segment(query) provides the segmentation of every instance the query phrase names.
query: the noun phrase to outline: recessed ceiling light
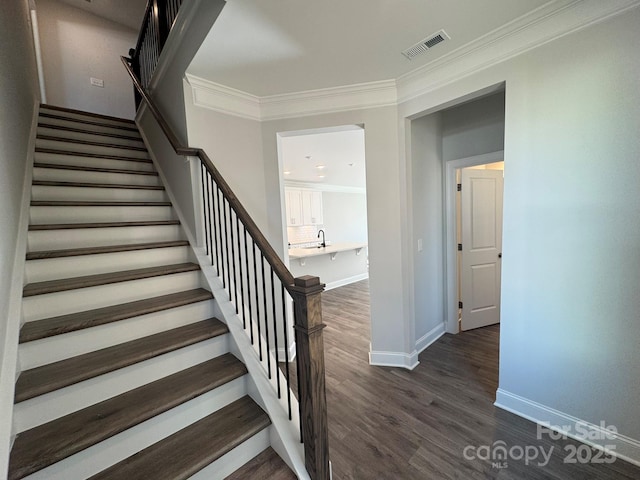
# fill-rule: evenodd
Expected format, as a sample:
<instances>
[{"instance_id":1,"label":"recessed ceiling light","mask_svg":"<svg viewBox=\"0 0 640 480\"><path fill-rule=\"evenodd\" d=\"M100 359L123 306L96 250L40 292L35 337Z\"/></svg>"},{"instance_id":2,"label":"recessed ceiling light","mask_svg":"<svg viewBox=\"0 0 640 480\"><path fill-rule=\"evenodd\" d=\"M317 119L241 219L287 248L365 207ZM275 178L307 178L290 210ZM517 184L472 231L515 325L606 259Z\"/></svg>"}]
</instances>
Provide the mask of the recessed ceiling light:
<instances>
[{"instance_id":1,"label":"recessed ceiling light","mask_svg":"<svg viewBox=\"0 0 640 480\"><path fill-rule=\"evenodd\" d=\"M326 175L318 175L317 177L321 179L326 177L324 176Z\"/></svg>"},{"instance_id":2,"label":"recessed ceiling light","mask_svg":"<svg viewBox=\"0 0 640 480\"><path fill-rule=\"evenodd\" d=\"M310 155L308 155L304 157L308 160L311 160L312 156Z\"/></svg>"},{"instance_id":3,"label":"recessed ceiling light","mask_svg":"<svg viewBox=\"0 0 640 480\"><path fill-rule=\"evenodd\" d=\"M320 169L324 169L325 167L325 165L320 164L315 166L317 167L315 168Z\"/></svg>"},{"instance_id":4,"label":"recessed ceiling light","mask_svg":"<svg viewBox=\"0 0 640 480\"><path fill-rule=\"evenodd\" d=\"M291 173L291 172L287 170L282 173L285 175L290 175Z\"/></svg>"}]
</instances>

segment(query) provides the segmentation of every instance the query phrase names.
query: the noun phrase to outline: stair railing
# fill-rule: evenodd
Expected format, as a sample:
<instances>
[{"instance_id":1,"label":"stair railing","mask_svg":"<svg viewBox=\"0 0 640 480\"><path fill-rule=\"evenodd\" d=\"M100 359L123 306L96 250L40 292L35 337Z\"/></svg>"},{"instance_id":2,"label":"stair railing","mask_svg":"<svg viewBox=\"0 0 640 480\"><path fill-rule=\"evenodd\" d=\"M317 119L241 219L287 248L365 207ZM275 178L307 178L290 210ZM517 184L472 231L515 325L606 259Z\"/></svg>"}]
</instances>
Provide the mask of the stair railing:
<instances>
[{"instance_id":1,"label":"stair railing","mask_svg":"<svg viewBox=\"0 0 640 480\"><path fill-rule=\"evenodd\" d=\"M130 49L131 65L142 86L147 90L161 53L177 15L183 0L148 0L142 24L135 49ZM137 109L141 101L141 97L136 89L134 89L135 100Z\"/></svg>"},{"instance_id":2,"label":"stair railing","mask_svg":"<svg viewBox=\"0 0 640 480\"><path fill-rule=\"evenodd\" d=\"M136 75L130 58L121 57L140 97L144 101L178 155L198 158L200 162L203 213L204 247L207 256L223 285L267 372L270 379L275 377L278 399L286 395L289 419L292 420L291 390L293 364L289 341L292 310L294 322L296 368L293 372L297 384L301 438L304 445L305 466L312 480L329 480L329 463L323 335L321 296L324 286L317 277L309 276L294 278L207 155L202 149L183 146L152 100ZM283 363L281 374L278 363ZM281 386L281 375L286 384Z\"/></svg>"}]
</instances>

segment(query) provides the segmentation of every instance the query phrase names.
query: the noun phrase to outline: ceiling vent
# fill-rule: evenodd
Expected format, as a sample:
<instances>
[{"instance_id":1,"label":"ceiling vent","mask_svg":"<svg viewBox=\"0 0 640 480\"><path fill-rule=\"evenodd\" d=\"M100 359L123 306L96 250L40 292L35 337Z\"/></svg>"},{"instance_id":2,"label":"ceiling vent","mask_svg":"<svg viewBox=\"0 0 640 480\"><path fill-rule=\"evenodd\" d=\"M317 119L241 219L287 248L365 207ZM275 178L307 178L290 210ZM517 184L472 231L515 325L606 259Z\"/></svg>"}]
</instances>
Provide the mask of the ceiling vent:
<instances>
[{"instance_id":1,"label":"ceiling vent","mask_svg":"<svg viewBox=\"0 0 640 480\"><path fill-rule=\"evenodd\" d=\"M450 38L444 30L440 30L417 43L402 52L403 55L410 60L419 55L434 47Z\"/></svg>"}]
</instances>

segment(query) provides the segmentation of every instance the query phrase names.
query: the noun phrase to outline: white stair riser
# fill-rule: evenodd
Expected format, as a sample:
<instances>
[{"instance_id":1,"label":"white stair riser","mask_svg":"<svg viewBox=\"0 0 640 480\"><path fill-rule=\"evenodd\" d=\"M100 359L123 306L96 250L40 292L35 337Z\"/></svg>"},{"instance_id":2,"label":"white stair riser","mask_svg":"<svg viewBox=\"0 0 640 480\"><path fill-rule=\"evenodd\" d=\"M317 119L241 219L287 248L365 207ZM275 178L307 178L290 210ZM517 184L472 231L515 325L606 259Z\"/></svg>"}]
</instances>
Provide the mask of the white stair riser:
<instances>
[{"instance_id":1,"label":"white stair riser","mask_svg":"<svg viewBox=\"0 0 640 480\"><path fill-rule=\"evenodd\" d=\"M229 341L228 336L224 335L159 356L49 393L15 404L14 409L14 427L18 433L90 406L209 360L226 353Z\"/></svg>"},{"instance_id":2,"label":"white stair riser","mask_svg":"<svg viewBox=\"0 0 640 480\"><path fill-rule=\"evenodd\" d=\"M132 170L150 172L155 170L152 163L141 162L133 160L118 160L106 158L94 157L90 157L42 152L35 152L35 161L41 163L47 163L59 165L63 165L82 166L96 168L106 168Z\"/></svg>"},{"instance_id":3,"label":"white stair riser","mask_svg":"<svg viewBox=\"0 0 640 480\"><path fill-rule=\"evenodd\" d=\"M147 202L164 201L168 201L168 197L164 190L113 188L77 187L33 185L32 190L32 200L53 201L65 200L68 201L143 201Z\"/></svg>"},{"instance_id":4,"label":"white stair riser","mask_svg":"<svg viewBox=\"0 0 640 480\"><path fill-rule=\"evenodd\" d=\"M29 369L55 362L147 336L214 317L213 299L170 309L122 320L120 321L28 342L19 345L20 366L23 371Z\"/></svg>"},{"instance_id":5,"label":"white stair riser","mask_svg":"<svg viewBox=\"0 0 640 480\"><path fill-rule=\"evenodd\" d=\"M163 225L161 226L119 227L105 228L90 228L32 231L28 231L28 252L99 246L116 245L131 243L142 243L154 241L171 241L185 239L180 225Z\"/></svg>"},{"instance_id":6,"label":"white stair riser","mask_svg":"<svg viewBox=\"0 0 640 480\"><path fill-rule=\"evenodd\" d=\"M55 258L36 260L28 260L25 264L25 284L53 280L105 273L164 265L184 263L192 260L189 246L158 248L131 251Z\"/></svg>"},{"instance_id":7,"label":"white stair riser","mask_svg":"<svg viewBox=\"0 0 640 480\"><path fill-rule=\"evenodd\" d=\"M246 390L244 377L237 379L138 425L38 472L25 478L31 480L63 480L87 478L121 461L135 453L180 430L244 396Z\"/></svg>"},{"instance_id":8,"label":"white stair riser","mask_svg":"<svg viewBox=\"0 0 640 480\"><path fill-rule=\"evenodd\" d=\"M35 167L33 173L33 179L37 180L60 181L94 183L130 184L139 185L162 185L157 175L146 175L130 173L119 173L73 170L53 168L43 168Z\"/></svg>"},{"instance_id":9,"label":"white stair riser","mask_svg":"<svg viewBox=\"0 0 640 480\"><path fill-rule=\"evenodd\" d=\"M155 206L44 206L31 206L29 212L31 225L101 222L153 221L167 221L176 219L171 207Z\"/></svg>"},{"instance_id":10,"label":"white stair riser","mask_svg":"<svg viewBox=\"0 0 640 480\"><path fill-rule=\"evenodd\" d=\"M272 427L268 427L249 438L233 449L189 478L189 480L223 480L266 449L271 445L269 429Z\"/></svg>"},{"instance_id":11,"label":"white stair riser","mask_svg":"<svg viewBox=\"0 0 640 480\"><path fill-rule=\"evenodd\" d=\"M200 287L200 271L194 271L123 282L46 294L30 296L23 298L23 318L25 322L120 304L193 289Z\"/></svg>"},{"instance_id":12,"label":"white stair riser","mask_svg":"<svg viewBox=\"0 0 640 480\"><path fill-rule=\"evenodd\" d=\"M40 111L74 120L85 121L90 121L97 122L109 125L114 125L130 127L135 125L129 122L123 121L117 119L105 118L88 115L81 113L70 112L47 108L48 107L41 107Z\"/></svg>"},{"instance_id":13,"label":"white stair riser","mask_svg":"<svg viewBox=\"0 0 640 480\"><path fill-rule=\"evenodd\" d=\"M123 135L140 138L140 136L138 132L129 128L125 129L115 127L111 127L103 125L95 125L76 120L66 120L41 116L39 119L39 123L49 125L61 126L65 127L81 129L91 131L106 133L110 133L119 135ZM100 122L97 118L91 121Z\"/></svg>"},{"instance_id":14,"label":"white stair riser","mask_svg":"<svg viewBox=\"0 0 640 480\"><path fill-rule=\"evenodd\" d=\"M89 142L108 143L127 146L140 147L146 146L140 138L121 138L121 136L108 136L95 133L70 131L59 129L40 126L37 129L37 134L41 135L59 137L66 139L80 140Z\"/></svg>"},{"instance_id":15,"label":"white stair riser","mask_svg":"<svg viewBox=\"0 0 640 480\"><path fill-rule=\"evenodd\" d=\"M85 144L68 142L56 140L52 140L37 138L36 141L36 147L40 148L44 148L62 150L73 152L89 153L103 155L113 155L137 158L149 158L147 152L145 151L126 149L114 147L90 145ZM100 142L104 144L109 142Z\"/></svg>"}]
</instances>

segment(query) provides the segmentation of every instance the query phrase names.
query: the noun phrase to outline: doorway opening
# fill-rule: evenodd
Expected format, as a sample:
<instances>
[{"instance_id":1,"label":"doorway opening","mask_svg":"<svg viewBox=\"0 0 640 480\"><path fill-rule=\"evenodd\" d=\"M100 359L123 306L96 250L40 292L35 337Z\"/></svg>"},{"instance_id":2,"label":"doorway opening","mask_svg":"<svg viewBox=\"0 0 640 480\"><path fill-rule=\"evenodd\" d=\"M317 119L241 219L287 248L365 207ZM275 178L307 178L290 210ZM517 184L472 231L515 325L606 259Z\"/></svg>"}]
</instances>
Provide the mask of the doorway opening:
<instances>
[{"instance_id":1,"label":"doorway opening","mask_svg":"<svg viewBox=\"0 0 640 480\"><path fill-rule=\"evenodd\" d=\"M345 125L326 128L278 133L277 141L281 186L281 197L285 262L295 278L307 275L317 276L326 285L325 290L354 287L357 282L364 282L360 289L365 290L368 304L368 236L365 149L365 129L359 125ZM370 329L357 328L361 331L361 338L368 343L370 338ZM323 296L329 301L341 295L332 295ZM370 315L366 321L370 328Z\"/></svg>"},{"instance_id":2,"label":"doorway opening","mask_svg":"<svg viewBox=\"0 0 640 480\"><path fill-rule=\"evenodd\" d=\"M458 313L458 332L464 331L500 323L501 260L502 256L502 208L504 173L504 160L456 169L456 205L455 209L456 221Z\"/></svg>"}]
</instances>

